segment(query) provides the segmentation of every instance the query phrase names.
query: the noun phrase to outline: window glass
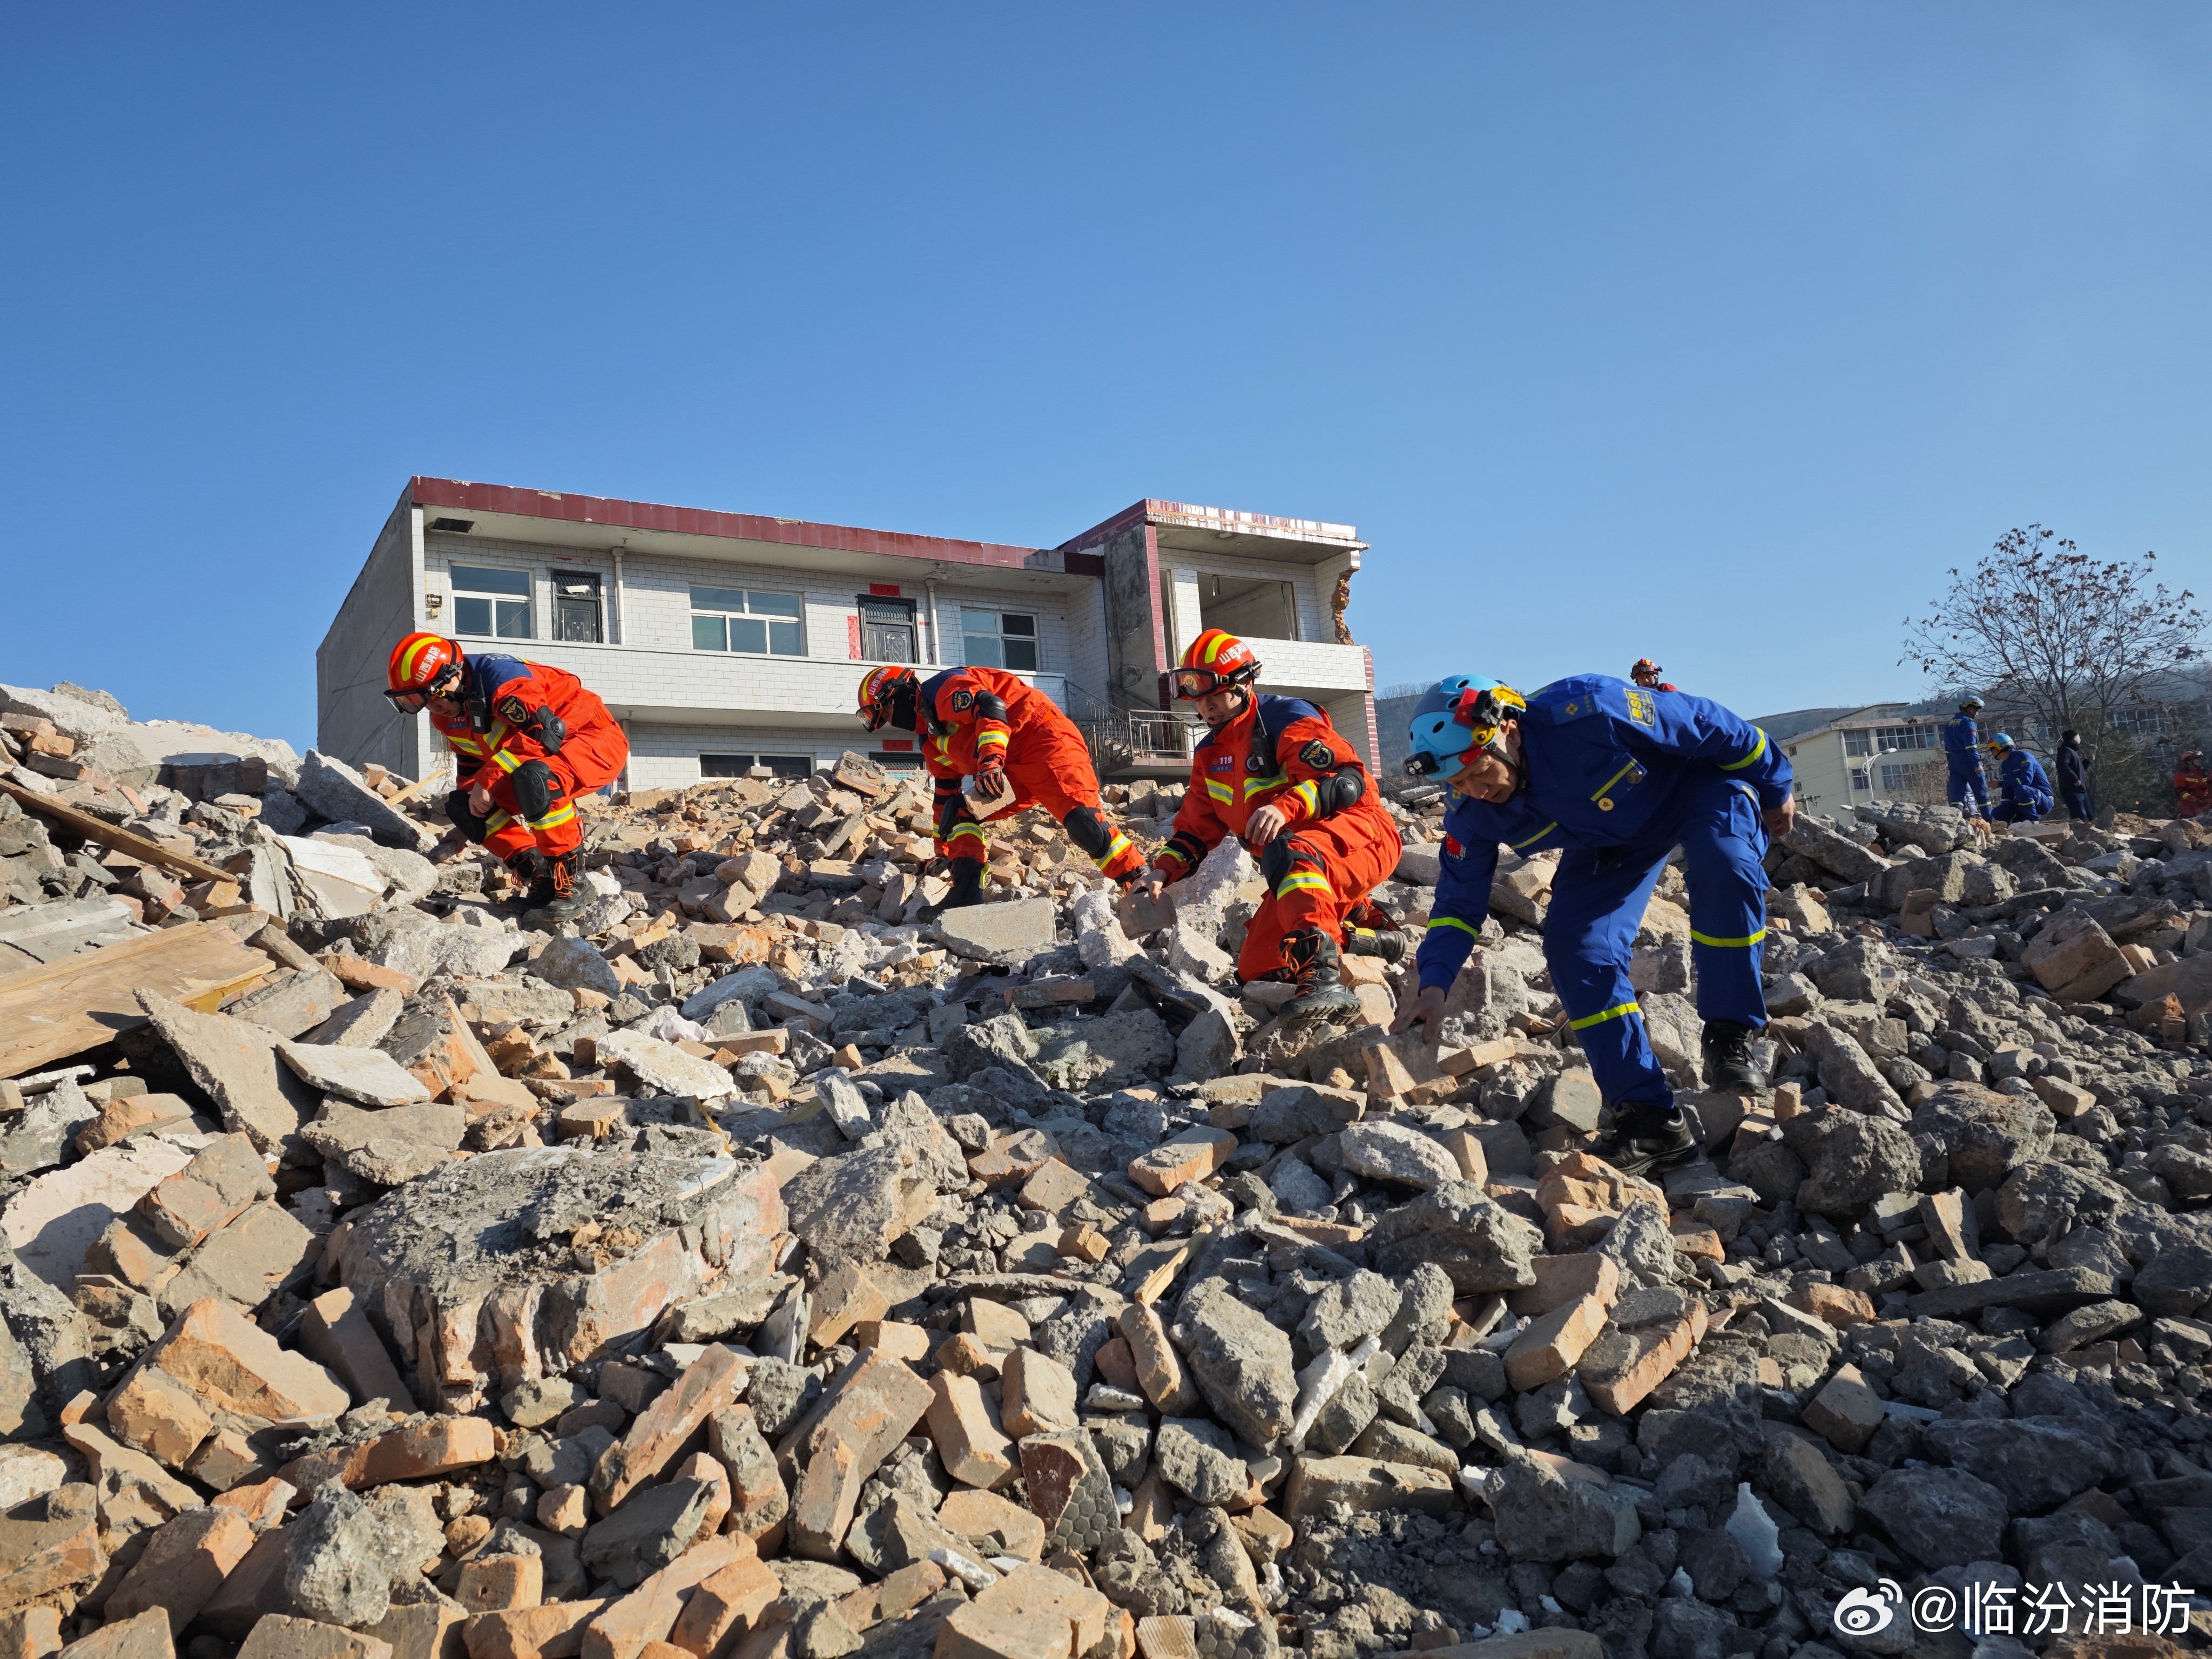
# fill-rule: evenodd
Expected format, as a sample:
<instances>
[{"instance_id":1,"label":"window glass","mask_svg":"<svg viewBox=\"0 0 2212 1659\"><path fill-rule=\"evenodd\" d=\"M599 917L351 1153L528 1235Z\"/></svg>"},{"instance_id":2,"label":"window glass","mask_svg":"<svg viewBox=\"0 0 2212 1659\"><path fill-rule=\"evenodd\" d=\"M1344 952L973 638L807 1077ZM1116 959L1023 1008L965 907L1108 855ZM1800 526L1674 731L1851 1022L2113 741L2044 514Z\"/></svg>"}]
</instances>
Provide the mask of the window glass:
<instances>
[{"instance_id":1,"label":"window glass","mask_svg":"<svg viewBox=\"0 0 2212 1659\"><path fill-rule=\"evenodd\" d=\"M697 584L690 585L694 649L798 656L804 654L803 604L799 596Z\"/></svg>"},{"instance_id":2,"label":"window glass","mask_svg":"<svg viewBox=\"0 0 2212 1659\"><path fill-rule=\"evenodd\" d=\"M532 623L531 577L527 571L506 568L455 565L449 570L455 592L455 625L458 634L526 640L534 637Z\"/></svg>"},{"instance_id":3,"label":"window glass","mask_svg":"<svg viewBox=\"0 0 2212 1659\"><path fill-rule=\"evenodd\" d=\"M963 660L966 664L1034 672L1040 667L1036 617L1030 615L963 608Z\"/></svg>"}]
</instances>

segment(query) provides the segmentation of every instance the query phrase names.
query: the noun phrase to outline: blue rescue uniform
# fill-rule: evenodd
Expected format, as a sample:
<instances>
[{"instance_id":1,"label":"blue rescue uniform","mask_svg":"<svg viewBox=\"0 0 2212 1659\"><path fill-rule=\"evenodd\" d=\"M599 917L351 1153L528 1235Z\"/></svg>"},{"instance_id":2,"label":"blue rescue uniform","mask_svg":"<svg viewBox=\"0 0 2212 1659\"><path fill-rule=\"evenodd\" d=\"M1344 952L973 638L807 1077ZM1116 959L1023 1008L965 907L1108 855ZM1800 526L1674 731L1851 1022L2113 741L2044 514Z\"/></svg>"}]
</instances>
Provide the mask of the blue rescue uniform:
<instances>
[{"instance_id":1,"label":"blue rescue uniform","mask_svg":"<svg viewBox=\"0 0 2212 1659\"><path fill-rule=\"evenodd\" d=\"M1951 805L1978 807L1975 816L1988 817L1990 806L1977 720L1963 712L1941 728L1948 770L1947 800Z\"/></svg>"},{"instance_id":2,"label":"blue rescue uniform","mask_svg":"<svg viewBox=\"0 0 2212 1659\"><path fill-rule=\"evenodd\" d=\"M1761 811L1780 807L1791 795L1791 767L1763 732L1714 701L1679 693L1659 694L1606 676L1561 679L1534 694L1520 724L1528 785L1503 805L1455 796L1445 817L1446 837L1427 932L1416 958L1422 988L1449 986L1473 949L1486 915L1500 845L1522 854L1561 848L1544 934L1550 977L1607 1103L1672 1108L1673 1092L1650 1048L1628 973L1633 945L1651 891L1674 848L1686 851L1699 1014L1756 1029L1766 1023L1760 979L1767 879L1761 861L1768 843Z\"/></svg>"},{"instance_id":3,"label":"blue rescue uniform","mask_svg":"<svg viewBox=\"0 0 2212 1659\"><path fill-rule=\"evenodd\" d=\"M2048 776L2033 755L2015 746L2007 755L2000 769L2001 803L1994 816L2003 822L2031 822L2039 820L2051 811L2055 798Z\"/></svg>"}]
</instances>

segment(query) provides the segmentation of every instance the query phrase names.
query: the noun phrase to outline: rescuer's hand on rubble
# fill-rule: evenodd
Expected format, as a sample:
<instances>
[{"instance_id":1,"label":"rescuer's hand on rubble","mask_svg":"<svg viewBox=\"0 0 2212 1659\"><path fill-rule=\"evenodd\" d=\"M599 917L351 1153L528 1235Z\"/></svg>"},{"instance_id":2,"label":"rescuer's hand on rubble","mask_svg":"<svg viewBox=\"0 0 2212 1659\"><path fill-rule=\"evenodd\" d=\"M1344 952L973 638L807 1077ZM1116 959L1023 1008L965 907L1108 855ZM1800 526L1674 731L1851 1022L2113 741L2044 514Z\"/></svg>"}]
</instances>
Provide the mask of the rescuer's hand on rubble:
<instances>
[{"instance_id":1,"label":"rescuer's hand on rubble","mask_svg":"<svg viewBox=\"0 0 2212 1659\"><path fill-rule=\"evenodd\" d=\"M1762 817L1771 836L1778 837L1787 836L1794 826L1795 807L1794 799L1786 799L1780 806L1762 811Z\"/></svg>"},{"instance_id":2,"label":"rescuer's hand on rubble","mask_svg":"<svg viewBox=\"0 0 2212 1659\"><path fill-rule=\"evenodd\" d=\"M470 811L478 817L489 817L493 809L493 801L489 791L480 781L471 785L468 798Z\"/></svg>"},{"instance_id":3,"label":"rescuer's hand on rubble","mask_svg":"<svg viewBox=\"0 0 2212 1659\"><path fill-rule=\"evenodd\" d=\"M1261 807L1248 819L1243 838L1254 848L1266 847L1286 827L1286 815L1276 805L1270 804Z\"/></svg>"},{"instance_id":4,"label":"rescuer's hand on rubble","mask_svg":"<svg viewBox=\"0 0 2212 1659\"><path fill-rule=\"evenodd\" d=\"M1447 997L1446 988L1441 986L1423 988L1413 997L1402 1002L1390 1029L1391 1035L1405 1032L1419 1021L1426 1026L1425 1036L1431 1041L1435 1041Z\"/></svg>"},{"instance_id":5,"label":"rescuer's hand on rubble","mask_svg":"<svg viewBox=\"0 0 2212 1659\"><path fill-rule=\"evenodd\" d=\"M1133 886L1152 899L1158 897L1170 880L1169 872L1162 866L1153 865L1146 867L1136 878Z\"/></svg>"}]
</instances>

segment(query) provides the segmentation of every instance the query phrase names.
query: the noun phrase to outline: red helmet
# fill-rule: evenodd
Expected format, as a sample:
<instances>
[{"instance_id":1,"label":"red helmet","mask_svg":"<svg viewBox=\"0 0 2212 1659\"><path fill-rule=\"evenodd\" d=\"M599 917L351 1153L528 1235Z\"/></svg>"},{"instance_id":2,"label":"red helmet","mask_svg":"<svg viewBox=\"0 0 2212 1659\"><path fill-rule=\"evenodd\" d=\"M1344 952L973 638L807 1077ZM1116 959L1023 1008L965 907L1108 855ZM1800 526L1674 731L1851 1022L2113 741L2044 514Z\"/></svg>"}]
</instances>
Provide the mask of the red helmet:
<instances>
[{"instance_id":1,"label":"red helmet","mask_svg":"<svg viewBox=\"0 0 2212 1659\"><path fill-rule=\"evenodd\" d=\"M871 732L879 730L887 723L915 729L912 710L921 684L912 668L891 664L867 671L859 686L857 716ZM902 702L907 705L908 718L902 720L893 719Z\"/></svg>"},{"instance_id":2,"label":"red helmet","mask_svg":"<svg viewBox=\"0 0 2212 1659\"><path fill-rule=\"evenodd\" d=\"M1656 678L1665 672L1655 661L1648 658L1640 658L1632 666L1631 672L1632 679L1642 675L1648 674Z\"/></svg>"},{"instance_id":3,"label":"red helmet","mask_svg":"<svg viewBox=\"0 0 2212 1659\"><path fill-rule=\"evenodd\" d=\"M389 660L386 696L396 708L409 714L422 708L425 696L460 671L465 659L458 642L434 634L418 631L408 634L395 646Z\"/></svg>"},{"instance_id":4,"label":"red helmet","mask_svg":"<svg viewBox=\"0 0 2212 1659\"><path fill-rule=\"evenodd\" d=\"M1173 677L1175 696L1180 700L1193 700L1217 690L1255 682L1262 666L1244 641L1217 628L1205 629L1186 650Z\"/></svg>"}]
</instances>

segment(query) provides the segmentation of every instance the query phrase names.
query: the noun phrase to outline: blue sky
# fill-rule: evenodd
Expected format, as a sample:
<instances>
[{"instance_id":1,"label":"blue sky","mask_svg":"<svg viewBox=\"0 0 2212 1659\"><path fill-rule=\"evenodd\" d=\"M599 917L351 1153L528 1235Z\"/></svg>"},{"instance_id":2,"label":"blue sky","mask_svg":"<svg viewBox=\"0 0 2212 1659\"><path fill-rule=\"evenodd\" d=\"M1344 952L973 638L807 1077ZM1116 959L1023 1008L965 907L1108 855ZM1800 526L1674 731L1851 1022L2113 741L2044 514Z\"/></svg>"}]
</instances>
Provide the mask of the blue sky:
<instances>
[{"instance_id":1,"label":"blue sky","mask_svg":"<svg viewBox=\"0 0 2212 1659\"><path fill-rule=\"evenodd\" d=\"M129 8L19 9L0 66L0 159L13 234L0 273L0 560L10 602L0 680L105 685L134 710L313 742L314 647L405 477L418 473L1049 545L1146 495L1356 523L1372 545L1352 615L1386 683L1475 669L1526 684L1655 653L1678 682L1753 713L1923 692L1899 658L1899 619L2011 525L2039 519L2107 557L2156 549L2174 579L2206 588L2212 317L2212 13L2198 6L1523 6Z\"/></svg>"}]
</instances>

